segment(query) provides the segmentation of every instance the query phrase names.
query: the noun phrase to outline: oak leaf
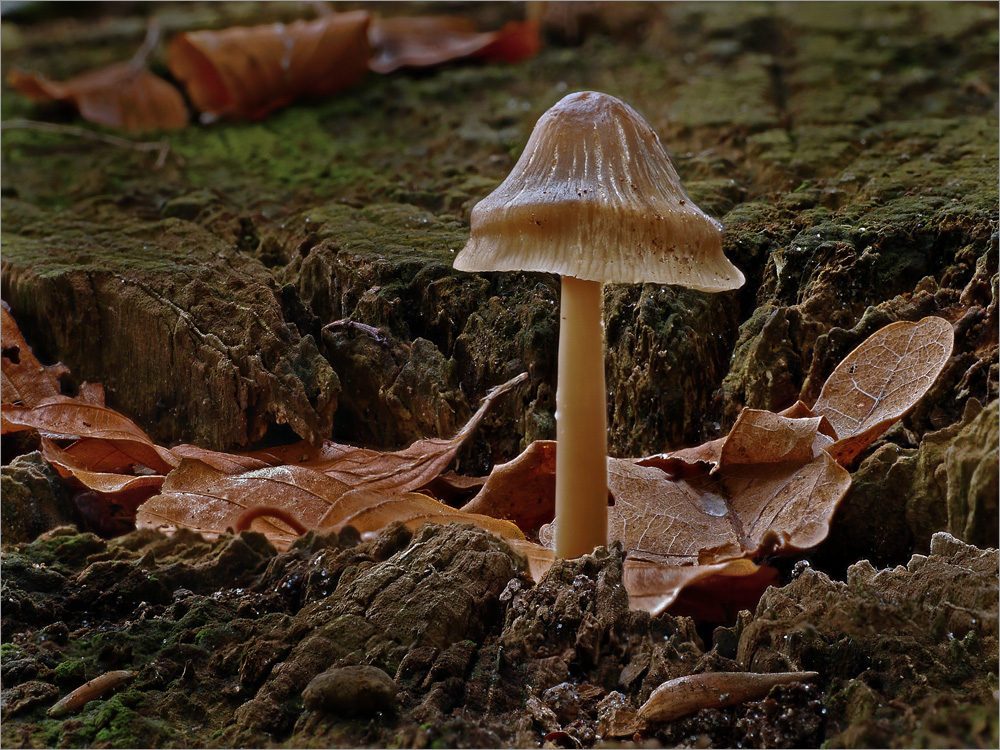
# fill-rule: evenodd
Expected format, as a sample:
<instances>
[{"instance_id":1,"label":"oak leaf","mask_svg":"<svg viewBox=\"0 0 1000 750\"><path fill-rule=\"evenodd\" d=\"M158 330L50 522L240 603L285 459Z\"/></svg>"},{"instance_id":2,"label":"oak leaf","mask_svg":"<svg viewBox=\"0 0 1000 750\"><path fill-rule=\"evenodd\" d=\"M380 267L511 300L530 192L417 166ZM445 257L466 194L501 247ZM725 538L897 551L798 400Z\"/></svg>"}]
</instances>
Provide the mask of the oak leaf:
<instances>
[{"instance_id":1,"label":"oak leaf","mask_svg":"<svg viewBox=\"0 0 1000 750\"><path fill-rule=\"evenodd\" d=\"M895 422L911 410L932 385L950 358L954 341L953 326L942 318L930 316L916 322L900 321L886 326L870 336L841 362L827 380L813 408L814 413L827 417L836 432L837 440L827 449L842 465L846 465Z\"/></svg>"},{"instance_id":2,"label":"oak leaf","mask_svg":"<svg viewBox=\"0 0 1000 750\"><path fill-rule=\"evenodd\" d=\"M119 62L106 67L86 72L62 82L52 81L38 74L14 70L7 75L7 83L18 92L37 102L59 101L68 103L75 107L87 121L102 125L134 131L142 131L183 128L188 125L189 115L181 93L177 88L142 65L131 62Z\"/></svg>"},{"instance_id":3,"label":"oak leaf","mask_svg":"<svg viewBox=\"0 0 1000 750\"><path fill-rule=\"evenodd\" d=\"M168 48L168 65L174 76L183 83L196 108L211 118L259 119L299 98L331 95L358 83L367 73L371 50L368 40L369 14L362 10L328 15L312 21L187 32L175 35Z\"/></svg>"}]
</instances>

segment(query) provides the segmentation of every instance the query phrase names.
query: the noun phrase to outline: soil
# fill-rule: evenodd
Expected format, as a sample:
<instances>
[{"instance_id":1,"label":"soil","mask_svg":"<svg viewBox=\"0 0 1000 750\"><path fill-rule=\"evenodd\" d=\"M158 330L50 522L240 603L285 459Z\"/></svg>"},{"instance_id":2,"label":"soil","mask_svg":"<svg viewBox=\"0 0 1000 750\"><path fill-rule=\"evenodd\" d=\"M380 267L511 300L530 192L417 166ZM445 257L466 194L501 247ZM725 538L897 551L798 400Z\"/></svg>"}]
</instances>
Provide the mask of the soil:
<instances>
[{"instance_id":1,"label":"soil","mask_svg":"<svg viewBox=\"0 0 1000 750\"><path fill-rule=\"evenodd\" d=\"M620 457L656 453L724 435L743 406L775 410L815 398L833 367L868 335L890 322L940 315L956 326L955 354L925 399L849 467L854 481L823 544L793 559L772 561L782 576L753 609L716 623L630 610L617 546L557 565L536 585L504 542L470 526L387 527L376 539L308 534L283 553L253 532L214 540L107 525L21 437L3 441L2 742L8 747L369 746L998 747L998 462L997 7L993 3L907 3L539 4L546 44L538 56L514 66L467 61L370 77L340 96L296 103L259 122L217 122L147 137L170 145L167 158L82 138L4 125L2 295L41 361L68 365L67 393L86 380L104 383L109 401L161 443L191 442L219 450L326 437L385 449L455 432L489 388L527 370L529 383L494 411L456 460L458 472L481 476L537 439L553 438L559 280L546 274L463 274L450 266L468 236L468 211L509 173L538 115L571 90L600 89L631 103L660 134L693 200L725 225L725 253L748 277L740 291L714 295L655 285L609 285L605 291L611 453ZM132 56L155 15L166 38L183 30L312 18L316 7L299 3L22 6L2 20L3 63L60 78ZM661 682L692 673L814 671L817 678L773 688L766 697L665 722L642 722L635 713ZM383 14L462 13L489 29L524 15L522 4L378 5ZM64 107L34 105L3 88L3 119L27 118L89 127ZM96 676L128 671L122 682L62 716L47 713L56 701ZM169 76L161 55L151 67Z\"/></svg>"}]
</instances>

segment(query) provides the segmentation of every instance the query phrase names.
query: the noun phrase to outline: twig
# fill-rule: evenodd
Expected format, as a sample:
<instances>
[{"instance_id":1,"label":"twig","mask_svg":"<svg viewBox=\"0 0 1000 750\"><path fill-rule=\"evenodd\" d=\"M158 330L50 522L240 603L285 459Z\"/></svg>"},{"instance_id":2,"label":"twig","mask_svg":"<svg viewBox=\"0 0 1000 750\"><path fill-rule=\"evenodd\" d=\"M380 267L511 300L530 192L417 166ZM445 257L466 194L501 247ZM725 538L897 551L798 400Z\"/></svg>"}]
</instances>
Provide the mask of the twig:
<instances>
[{"instance_id":1,"label":"twig","mask_svg":"<svg viewBox=\"0 0 1000 750\"><path fill-rule=\"evenodd\" d=\"M131 61L130 66L133 70L137 71L147 66L148 60L151 55L159 43L162 29L158 20L154 18L149 23L146 36L142 44L136 52Z\"/></svg>"},{"instance_id":2,"label":"twig","mask_svg":"<svg viewBox=\"0 0 1000 750\"><path fill-rule=\"evenodd\" d=\"M384 346L388 346L388 339L379 328L347 318L345 318L326 324L323 328L324 330L343 329L353 329L364 333L372 337L375 341Z\"/></svg>"},{"instance_id":3,"label":"twig","mask_svg":"<svg viewBox=\"0 0 1000 750\"><path fill-rule=\"evenodd\" d=\"M170 149L169 143L165 141L145 142L138 142L112 135L98 132L75 126L20 119L0 121L0 129L24 129L48 132L99 141L106 144L141 152L157 152L157 158L153 169L159 169L164 165Z\"/></svg>"}]
</instances>

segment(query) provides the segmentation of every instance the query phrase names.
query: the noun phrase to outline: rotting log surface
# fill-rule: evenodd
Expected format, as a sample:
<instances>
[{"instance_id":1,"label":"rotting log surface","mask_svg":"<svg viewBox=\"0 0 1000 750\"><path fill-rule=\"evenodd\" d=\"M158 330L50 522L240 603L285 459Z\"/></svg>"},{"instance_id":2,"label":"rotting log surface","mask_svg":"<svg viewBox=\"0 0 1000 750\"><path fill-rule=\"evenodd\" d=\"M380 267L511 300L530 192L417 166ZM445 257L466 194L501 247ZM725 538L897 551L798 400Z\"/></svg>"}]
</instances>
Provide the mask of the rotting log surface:
<instances>
[{"instance_id":1,"label":"rotting log surface","mask_svg":"<svg viewBox=\"0 0 1000 750\"><path fill-rule=\"evenodd\" d=\"M2 294L43 362L65 361L76 378L105 382L111 405L134 418L157 439L231 448L259 440L327 436L386 448L454 430L491 386L527 369L531 385L499 406L460 458L460 470L480 474L538 438L553 438L559 283L544 274L461 274L450 265L467 236L469 210L508 174L538 116L570 90L600 89L631 103L661 135L693 200L725 224L725 252L749 278L739 292L713 296L653 285L606 287L610 444L617 456L647 454L701 441L728 429L742 406L776 409L815 397L833 366L874 330L894 321L941 314L956 326L956 350L940 380L915 411L861 456L830 538L811 558L815 568L709 639L687 619L630 614L615 593L616 555L559 567L543 584L477 589L476 616L434 643L402 644L402 621L366 625L400 688L396 723L346 724L302 706L281 676L300 670L295 687L351 654L311 651L308 620L341 586L359 588L408 540L309 539L279 556L252 535L208 545L199 539L131 534L114 544L64 530L4 558L4 745L25 746L155 744L528 745L561 726L591 745L613 698L637 706L661 681L694 671L823 666L821 682L660 730L664 746L704 734L716 745L993 745L997 743L995 559L939 540L933 567L920 568L937 530L983 545L997 521L997 7L986 3L931 3L645 4L552 6L543 53L517 66L456 63L433 71L374 76L336 98L294 105L259 123L216 123L162 136L172 149L164 168L152 170L153 156L49 133L5 129L2 144ZM133 55L145 32L144 17L18 21L4 18L2 62L59 78ZM309 17L315 9L292 3L163 6L163 32ZM57 696L86 681L95 654L102 668L142 670L128 690L63 723L37 719ZM3 116L78 121L60 109L34 107L4 89ZM920 593L931 575L949 608L885 598L903 584ZM480 26L494 28L521 11L519 4L474 4ZM4 473L5 484L49 473L27 457ZM248 719L253 707L291 699L263 728ZM906 565L909 571L875 575L861 563ZM869 610L880 618L876 637L856 617ZM348 324L323 330L342 318L378 328L378 337Z\"/></svg>"}]
</instances>

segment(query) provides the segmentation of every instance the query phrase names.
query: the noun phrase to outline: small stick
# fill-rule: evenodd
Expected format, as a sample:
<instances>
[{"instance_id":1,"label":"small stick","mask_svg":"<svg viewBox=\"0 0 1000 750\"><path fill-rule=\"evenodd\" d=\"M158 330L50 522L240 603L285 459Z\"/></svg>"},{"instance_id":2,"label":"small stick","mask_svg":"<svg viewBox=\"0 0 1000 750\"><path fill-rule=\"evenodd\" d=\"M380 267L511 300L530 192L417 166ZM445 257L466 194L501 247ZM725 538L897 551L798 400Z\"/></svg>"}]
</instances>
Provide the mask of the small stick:
<instances>
[{"instance_id":1,"label":"small stick","mask_svg":"<svg viewBox=\"0 0 1000 750\"><path fill-rule=\"evenodd\" d=\"M0 121L0 129L26 129L84 138L101 142L106 144L141 152L157 152L157 159L154 165L154 170L162 167L165 162L170 150L170 144L164 141L152 142L138 142L115 136L98 132L75 126L22 119Z\"/></svg>"},{"instance_id":2,"label":"small stick","mask_svg":"<svg viewBox=\"0 0 1000 750\"><path fill-rule=\"evenodd\" d=\"M349 319L345 318L330 323L324 326L324 330L330 330L336 328L352 328L367 334L372 337L379 343L384 345L387 344L387 339L380 329L376 327Z\"/></svg>"},{"instance_id":3,"label":"small stick","mask_svg":"<svg viewBox=\"0 0 1000 750\"><path fill-rule=\"evenodd\" d=\"M654 722L672 721L705 708L719 708L765 698L773 686L809 680L818 676L818 672L790 672L766 674L740 672L736 673L706 673L686 676L665 682L654 690L649 699L639 710L639 717Z\"/></svg>"},{"instance_id":4,"label":"small stick","mask_svg":"<svg viewBox=\"0 0 1000 750\"><path fill-rule=\"evenodd\" d=\"M137 71L147 66L148 60L152 53L159 43L161 35L161 27L157 19L152 19L147 28L147 33L143 42L129 63L132 70Z\"/></svg>"},{"instance_id":5,"label":"small stick","mask_svg":"<svg viewBox=\"0 0 1000 750\"><path fill-rule=\"evenodd\" d=\"M237 534L250 529L253 521L258 518L267 517L276 518L290 527L300 536L305 534L308 530L302 523L286 510L271 505L258 505L244 511L236 521L235 530Z\"/></svg>"},{"instance_id":6,"label":"small stick","mask_svg":"<svg viewBox=\"0 0 1000 750\"><path fill-rule=\"evenodd\" d=\"M89 702L99 697L133 677L136 672L129 670L114 670L101 675L85 683L68 694L48 710L47 714L51 717L57 718L77 710Z\"/></svg>"}]
</instances>

